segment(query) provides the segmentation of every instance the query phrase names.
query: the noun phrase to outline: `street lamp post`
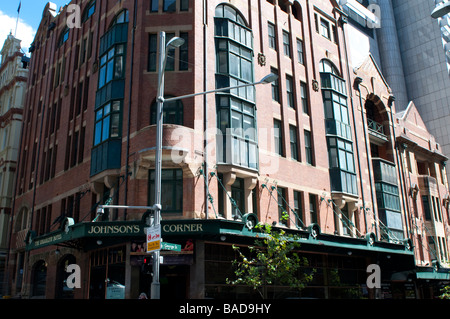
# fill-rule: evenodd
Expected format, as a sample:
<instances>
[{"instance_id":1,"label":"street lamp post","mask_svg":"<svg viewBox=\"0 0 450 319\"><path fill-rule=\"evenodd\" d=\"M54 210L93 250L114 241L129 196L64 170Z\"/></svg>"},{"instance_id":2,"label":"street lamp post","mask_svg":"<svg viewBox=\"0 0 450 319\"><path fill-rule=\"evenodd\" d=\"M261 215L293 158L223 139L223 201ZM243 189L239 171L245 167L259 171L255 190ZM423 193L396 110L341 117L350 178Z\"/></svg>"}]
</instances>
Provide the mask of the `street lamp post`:
<instances>
[{"instance_id":1,"label":"street lamp post","mask_svg":"<svg viewBox=\"0 0 450 319\"><path fill-rule=\"evenodd\" d=\"M449 13L450 13L450 2L445 2L447 3L440 4L434 8L436 9L432 10L431 17L435 19L440 18Z\"/></svg>"},{"instance_id":2,"label":"street lamp post","mask_svg":"<svg viewBox=\"0 0 450 319\"><path fill-rule=\"evenodd\" d=\"M173 37L166 45L165 32L161 30L160 35L160 40L158 62L159 68L158 72L157 103L157 108L156 115L157 119L156 124L156 143L155 166L155 190L154 209L155 207L154 225L156 226L160 225L161 219L161 185L162 163L162 146L163 124L163 112L164 102L176 101L181 99L225 91L260 84L265 84L270 83L276 80L278 76L274 74L270 74L264 77L261 81L252 83L218 89L175 97L164 99L164 74L167 56L167 49L170 47L176 48L184 44L184 40L178 37ZM158 250L153 253L153 278L151 286L151 299L160 299L160 284L159 280L160 264L160 251Z\"/></svg>"},{"instance_id":3,"label":"street lamp post","mask_svg":"<svg viewBox=\"0 0 450 319\"><path fill-rule=\"evenodd\" d=\"M184 44L184 40L178 37L174 37L166 44L166 39L165 32L161 31L160 34L159 57L158 84L157 109L156 115L157 119L156 124L157 124L156 141L155 168L155 187L154 206L158 208L154 213L154 226L160 225L161 211L161 189L162 157L162 146L163 124L164 83L164 74L167 57L167 49L170 47L176 48ZM151 299L160 299L160 284L159 280L160 260L160 251L156 250L153 254L153 278L151 286Z\"/></svg>"}]
</instances>

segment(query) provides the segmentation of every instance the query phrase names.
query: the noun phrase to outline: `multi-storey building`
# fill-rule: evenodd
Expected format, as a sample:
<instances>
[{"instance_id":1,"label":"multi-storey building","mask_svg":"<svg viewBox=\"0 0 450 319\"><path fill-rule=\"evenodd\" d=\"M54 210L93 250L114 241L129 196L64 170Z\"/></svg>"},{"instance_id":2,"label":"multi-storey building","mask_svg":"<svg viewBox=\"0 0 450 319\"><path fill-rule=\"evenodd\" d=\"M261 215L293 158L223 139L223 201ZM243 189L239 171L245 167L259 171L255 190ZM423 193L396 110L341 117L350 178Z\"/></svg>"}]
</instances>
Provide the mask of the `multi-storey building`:
<instances>
[{"instance_id":1,"label":"multi-storey building","mask_svg":"<svg viewBox=\"0 0 450 319\"><path fill-rule=\"evenodd\" d=\"M28 63L29 59L21 52L20 40L9 34L3 45L1 52L0 77L0 275L3 280L4 276L5 263L7 259L8 245L8 235L14 191L15 174L17 170L17 160L20 142L21 125L23 114L24 101L28 71ZM3 291L3 283L0 279L0 291Z\"/></svg>"},{"instance_id":2,"label":"multi-storey building","mask_svg":"<svg viewBox=\"0 0 450 319\"><path fill-rule=\"evenodd\" d=\"M432 57L420 64L421 71L416 72L418 65L414 62L418 56L422 58L424 44L418 45L426 38L406 36L421 25L425 30L432 29L433 24L428 12L422 6L428 7L428 3L405 2L395 1L380 1L376 3L368 1L348 0L342 10L348 13L349 29L350 65L358 70L369 55L383 73L392 93L395 97L396 115L396 136L401 175L404 180L402 186L403 198L405 202L403 208L407 216L407 227L410 236L414 241L416 261L418 268L416 277L426 276L426 280L433 282L430 286L417 292L424 296L429 296L427 289L433 287L438 294L437 286L444 280L448 280L447 276L437 272L424 274L424 269L431 270L433 264L442 263L441 268L448 268L448 257L443 253L448 242L448 223L436 228L430 224L430 210L442 211L446 216L443 201L448 191L448 183L444 176L446 160L442 137L436 134L436 141L432 133L428 132L427 127L433 132L428 122L421 120L426 117L422 109L433 110L436 105L433 97L430 101L430 93L423 93L432 87L423 85L410 89L412 82L422 83L436 81L436 77L424 76L424 72L432 72L439 63L441 55L440 50L432 51ZM431 175L434 197L427 202L430 195L428 183L424 182L420 183L410 175ZM411 188L424 195L425 204L411 202ZM427 220L420 227L427 235L417 234L415 225L421 220ZM425 46L431 46L436 32L426 32L432 36ZM412 15L409 11L413 11L422 19L408 19ZM437 84L432 90L443 91ZM417 159L419 170L414 167ZM375 9L376 15L368 9ZM411 142L405 144L404 138ZM407 104L408 98L414 99ZM404 147L411 146L406 152ZM409 73L405 77L404 69ZM416 108L416 103L422 106ZM444 85L445 81L438 84ZM416 177L420 180L423 176ZM436 233L437 228L441 232ZM401 20L396 18L402 16Z\"/></svg>"},{"instance_id":3,"label":"multi-storey building","mask_svg":"<svg viewBox=\"0 0 450 319\"><path fill-rule=\"evenodd\" d=\"M428 131L415 105L412 101L406 110L396 114L396 120L398 124L397 140L399 151L399 160L405 200L405 212L408 217L406 222L415 250L417 289L421 297L427 298L439 293L440 283L449 281L449 252L448 241L450 232L449 197L449 191L445 166L448 159L441 153L440 146Z\"/></svg>"},{"instance_id":4,"label":"multi-storey building","mask_svg":"<svg viewBox=\"0 0 450 319\"><path fill-rule=\"evenodd\" d=\"M449 63L450 33L448 14L435 20L431 16L432 9L448 1L444 0L427 1L417 0L406 1L400 0L340 0L344 10L349 13L350 19L357 28L353 29L350 42L357 44L359 52L364 51L369 52L373 55L396 97L396 107L398 111L405 111L410 101L414 102L422 117L428 130L434 135L441 146L442 153L448 157L450 153L449 146L449 134L447 127L450 106L448 88ZM370 4L378 16L378 21L374 22L374 13L367 9ZM353 62L358 63L358 53L355 53L355 58Z\"/></svg>"},{"instance_id":5,"label":"multi-storey building","mask_svg":"<svg viewBox=\"0 0 450 319\"><path fill-rule=\"evenodd\" d=\"M226 278L232 276L233 245L251 245L259 233L253 228L255 222L271 223L297 235L301 243L301 251L315 271L314 280L300 293L281 286L267 287L270 297L315 297L319 298L358 297L416 297L415 287L403 273L415 271L414 251L407 225L394 118L394 100L389 87L371 57L357 70L351 70L348 61L347 16L335 0L308 1L255 0L211 1L163 0L142 1L75 0L70 3L81 5L81 28L67 27L68 6L57 13L48 4L33 44L17 185L9 267L12 291L25 297L66 298L137 298L141 292L149 292L152 275L147 266L151 258L143 249L146 237L144 230L152 219L151 211L113 208L99 214L97 208L102 204L133 206L152 205L154 201L156 113L158 66L159 31L165 31L168 40L175 36L186 40L179 48L169 47L165 75L165 98L255 82L271 73L278 75L278 80L267 86L259 85L165 103L163 116L162 191L162 238L183 247L178 252L162 250L163 261L160 267L161 298L193 298L250 297L252 288L226 285ZM378 264L381 270L382 289L369 289L366 284L369 264ZM78 264L81 272L81 288L67 289L68 264ZM281 218L285 211L289 217L287 221Z\"/></svg>"}]
</instances>

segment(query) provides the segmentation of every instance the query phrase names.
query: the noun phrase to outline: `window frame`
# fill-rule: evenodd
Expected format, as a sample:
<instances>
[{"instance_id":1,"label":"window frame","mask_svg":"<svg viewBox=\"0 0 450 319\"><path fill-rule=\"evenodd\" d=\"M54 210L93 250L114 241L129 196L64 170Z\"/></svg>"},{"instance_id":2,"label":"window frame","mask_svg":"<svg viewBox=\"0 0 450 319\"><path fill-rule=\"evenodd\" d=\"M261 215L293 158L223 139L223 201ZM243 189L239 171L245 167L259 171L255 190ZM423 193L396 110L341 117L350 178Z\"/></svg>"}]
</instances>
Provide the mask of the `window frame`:
<instances>
[{"instance_id":1,"label":"window frame","mask_svg":"<svg viewBox=\"0 0 450 319\"><path fill-rule=\"evenodd\" d=\"M290 33L287 31L283 30L282 32L283 40L283 51L285 56L290 58L291 56L291 44Z\"/></svg>"},{"instance_id":2,"label":"window frame","mask_svg":"<svg viewBox=\"0 0 450 319\"><path fill-rule=\"evenodd\" d=\"M277 77L276 80L271 83L272 95L272 100L276 102L280 103L280 94L279 92L280 88L279 81L279 77ZM278 75L278 70L274 68L271 68L271 73L277 75Z\"/></svg>"},{"instance_id":3,"label":"window frame","mask_svg":"<svg viewBox=\"0 0 450 319\"><path fill-rule=\"evenodd\" d=\"M117 44L113 46L109 49L100 57L99 62L100 60L98 75L98 90L104 87L114 80L123 80L125 77L126 51L126 44ZM122 65L118 75L118 65ZM121 51L117 52L121 47ZM112 75L109 75L111 71ZM104 73L102 75L103 69Z\"/></svg>"},{"instance_id":4,"label":"window frame","mask_svg":"<svg viewBox=\"0 0 450 319\"><path fill-rule=\"evenodd\" d=\"M268 32L269 48L273 49L273 50L277 51L276 31L276 28L274 24L270 22L268 22Z\"/></svg>"},{"instance_id":5,"label":"window frame","mask_svg":"<svg viewBox=\"0 0 450 319\"><path fill-rule=\"evenodd\" d=\"M330 22L325 19L321 17L320 16L319 27L319 34L328 39L331 40L331 35Z\"/></svg>"},{"instance_id":6,"label":"window frame","mask_svg":"<svg viewBox=\"0 0 450 319\"><path fill-rule=\"evenodd\" d=\"M298 140L297 127L293 125L289 125L290 141L290 147L291 155L291 159L298 161L299 159L298 144Z\"/></svg>"},{"instance_id":7,"label":"window frame","mask_svg":"<svg viewBox=\"0 0 450 319\"><path fill-rule=\"evenodd\" d=\"M310 222L313 223L318 223L317 198L319 197L315 194L311 194L310 192L309 197L309 204Z\"/></svg>"},{"instance_id":8,"label":"window frame","mask_svg":"<svg viewBox=\"0 0 450 319\"><path fill-rule=\"evenodd\" d=\"M177 100L175 101L165 102L163 112L163 124L168 124L184 126L184 106L181 100ZM156 125L157 120L156 116L157 106L157 102L158 101L154 100L150 107L150 125ZM169 112L175 113L175 121L171 121L172 117L168 117ZM169 98L174 96L167 95L165 98Z\"/></svg>"},{"instance_id":9,"label":"window frame","mask_svg":"<svg viewBox=\"0 0 450 319\"><path fill-rule=\"evenodd\" d=\"M308 87L306 82L300 81L300 95L302 106L302 110L304 114L309 115L310 115L309 106L308 91Z\"/></svg>"},{"instance_id":10,"label":"window frame","mask_svg":"<svg viewBox=\"0 0 450 319\"><path fill-rule=\"evenodd\" d=\"M68 41L70 33L70 28L68 27L66 27L61 33L58 40L58 48L60 48L64 43Z\"/></svg>"},{"instance_id":11,"label":"window frame","mask_svg":"<svg viewBox=\"0 0 450 319\"><path fill-rule=\"evenodd\" d=\"M303 207L302 202L303 204L303 198L302 192L297 190L293 190L294 208L295 213L296 211L297 216L295 216L295 221L297 226L301 227L304 226Z\"/></svg>"},{"instance_id":12,"label":"window frame","mask_svg":"<svg viewBox=\"0 0 450 319\"><path fill-rule=\"evenodd\" d=\"M183 197L183 170L180 168L175 168L171 169L163 169L161 175L161 206L162 204L161 214L172 214L183 215L183 206L184 202ZM149 204L154 204L155 180L154 174L156 170L152 169L148 171L148 196ZM163 206L166 204L164 203L172 201L172 204L169 209ZM171 192L167 191L169 187L170 191Z\"/></svg>"},{"instance_id":13,"label":"window frame","mask_svg":"<svg viewBox=\"0 0 450 319\"><path fill-rule=\"evenodd\" d=\"M281 224L287 226L288 222L288 220L282 220L283 214L284 211L289 217L289 212L288 212L286 200L287 188L277 186L276 191L277 189L277 196L278 212L279 224Z\"/></svg>"},{"instance_id":14,"label":"window frame","mask_svg":"<svg viewBox=\"0 0 450 319\"><path fill-rule=\"evenodd\" d=\"M177 8L177 0L163 0L163 4L162 8L163 12L167 12L169 13L176 12Z\"/></svg>"},{"instance_id":15,"label":"window frame","mask_svg":"<svg viewBox=\"0 0 450 319\"><path fill-rule=\"evenodd\" d=\"M313 149L312 136L311 131L305 130L304 129L304 133L305 153L305 160L307 164L314 166L314 154Z\"/></svg>"},{"instance_id":16,"label":"window frame","mask_svg":"<svg viewBox=\"0 0 450 319\"><path fill-rule=\"evenodd\" d=\"M297 47L297 53L298 63L302 65L305 65L304 48L304 41L298 38L296 39Z\"/></svg>"},{"instance_id":17,"label":"window frame","mask_svg":"<svg viewBox=\"0 0 450 319\"><path fill-rule=\"evenodd\" d=\"M283 146L283 132L282 121L277 119L273 119L274 131L274 152L280 156L284 157Z\"/></svg>"},{"instance_id":18,"label":"window frame","mask_svg":"<svg viewBox=\"0 0 450 319\"><path fill-rule=\"evenodd\" d=\"M149 12L150 11L152 13L157 13L159 10L159 0L150 0ZM155 7L156 5L156 9Z\"/></svg>"},{"instance_id":19,"label":"window frame","mask_svg":"<svg viewBox=\"0 0 450 319\"><path fill-rule=\"evenodd\" d=\"M294 81L292 76L287 74L286 75L286 102L287 106L293 109L295 109L295 105L294 88Z\"/></svg>"},{"instance_id":20,"label":"window frame","mask_svg":"<svg viewBox=\"0 0 450 319\"><path fill-rule=\"evenodd\" d=\"M112 139L120 139L122 135L121 128L122 130L121 123L122 121L121 116L121 112L123 100L112 100L105 104L95 110L94 119L93 147L97 147L103 143ZM108 111L105 114L105 108Z\"/></svg>"},{"instance_id":21,"label":"window frame","mask_svg":"<svg viewBox=\"0 0 450 319\"><path fill-rule=\"evenodd\" d=\"M96 0L91 0L86 6L82 14L82 23L83 23L90 19L89 18L95 14L96 10Z\"/></svg>"}]
</instances>

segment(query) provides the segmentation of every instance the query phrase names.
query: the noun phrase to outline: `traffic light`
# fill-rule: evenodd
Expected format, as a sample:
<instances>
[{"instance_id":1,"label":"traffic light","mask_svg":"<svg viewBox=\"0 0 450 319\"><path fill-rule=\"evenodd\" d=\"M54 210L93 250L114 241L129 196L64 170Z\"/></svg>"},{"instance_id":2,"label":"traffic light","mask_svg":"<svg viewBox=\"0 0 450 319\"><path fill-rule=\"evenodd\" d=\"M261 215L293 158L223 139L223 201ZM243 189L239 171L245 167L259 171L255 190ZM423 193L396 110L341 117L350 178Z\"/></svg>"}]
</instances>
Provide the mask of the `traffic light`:
<instances>
[{"instance_id":1,"label":"traffic light","mask_svg":"<svg viewBox=\"0 0 450 319\"><path fill-rule=\"evenodd\" d=\"M145 274L150 275L152 274L152 257L150 256L145 256L142 261L141 271Z\"/></svg>"}]
</instances>

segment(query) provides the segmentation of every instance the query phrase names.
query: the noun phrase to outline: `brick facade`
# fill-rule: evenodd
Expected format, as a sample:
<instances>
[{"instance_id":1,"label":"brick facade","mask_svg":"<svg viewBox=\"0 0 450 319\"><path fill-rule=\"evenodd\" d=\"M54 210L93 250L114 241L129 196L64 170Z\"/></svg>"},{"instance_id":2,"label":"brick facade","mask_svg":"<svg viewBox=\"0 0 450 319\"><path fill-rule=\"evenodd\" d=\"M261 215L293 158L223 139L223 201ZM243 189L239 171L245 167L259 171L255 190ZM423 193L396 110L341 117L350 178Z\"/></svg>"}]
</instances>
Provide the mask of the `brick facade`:
<instances>
[{"instance_id":1,"label":"brick facade","mask_svg":"<svg viewBox=\"0 0 450 319\"><path fill-rule=\"evenodd\" d=\"M348 66L345 22L336 1L290 1L235 0L225 3L234 16L218 16L219 1L209 1L205 9L200 1L175 1L175 12L165 12L161 0L155 13L146 1L108 1L81 1L70 2L81 5L84 19L80 29L66 29L67 6L55 16L47 6L32 48L31 68L26 100L23 141L20 152L20 166L15 203L15 223L22 218L29 218L27 229L30 238L46 238L52 232L63 234L66 217L73 219L76 228L96 219L96 205L108 202L123 205L150 205L149 170L154 169L156 125L152 124L152 105L156 100L157 74L149 65L157 53L151 43L159 44L159 30L179 37L187 33L187 51L175 50L174 70L165 71L165 97L176 96L215 89L221 76L236 81L236 76L219 72L217 53L219 40L251 52L252 76L255 82L276 69L278 76L278 100L273 100L273 84L255 85L254 100L228 93L183 99L182 123L165 123L163 143L163 170L182 171L181 186L174 176L162 191L176 189L167 203L171 210L163 215L164 222L179 223L193 220L230 226L235 224L236 207L229 197L234 198L243 214L255 214L258 220L308 234L308 226L316 224L321 234L332 242L365 243L367 234L374 233L377 241L387 245L383 254L393 256L406 269L414 268L412 253L404 246L409 237L405 225L406 211L399 211L401 240L395 241L382 232L374 180L365 102L369 100L374 104L385 133L377 155L398 168L392 100L389 87L370 57L361 69L353 70ZM12 293L26 297L60 298L64 263L75 260L84 275L81 288L68 295L75 298L102 297L89 288L105 265L96 258L102 253L120 256L116 264L124 269L105 276L123 279L126 298L137 298L146 277L133 262L132 242L145 239L127 237L113 243L107 237L90 242L88 238L25 250L18 237L23 228L15 226L12 235ZM219 98L240 102L256 110L258 168L218 160L217 138ZM189 234L167 238L184 242L194 235L196 254L182 257L195 259L190 263L175 263L178 277L186 281L184 298L216 296L207 267L209 247L233 243L233 236ZM340 102L349 134L343 139L331 134L326 120L324 95L339 92ZM120 97L99 97L106 89L101 86L103 49L115 48L114 61L120 61L119 49L124 43L125 55L122 72L116 64L112 69L123 74L106 83L116 88L106 94ZM344 243L337 251L331 245L317 250L329 266L328 254L363 264L374 263L371 248L348 252ZM329 144L334 139L347 142L348 168L338 167L342 180L338 186L330 173L333 160ZM144 212L120 209L109 211L109 221L113 223L139 221ZM251 32L251 43L217 34L217 23L227 23L244 35ZM100 114L99 109L120 100L118 136L113 136L115 127L111 124L106 109ZM232 137L229 141L244 141L238 149L225 149L240 154L239 160L248 155L249 139ZM281 122L281 156L275 148L274 119ZM319 283L317 297L333 298L329 283ZM46 270L46 283L40 291L37 286L38 272ZM93 171L94 153L99 157L103 168ZM290 217L284 226L280 219L280 206ZM336 81L326 88L320 73ZM336 191L345 184L354 186L354 192ZM302 103L302 83L306 84L305 109ZM405 199L399 184L397 195L400 204ZM98 145L96 133L109 135ZM181 208L177 206L177 190L182 192ZM110 43L102 36L111 31L114 36ZM116 31L126 24L126 36ZM269 24L274 26L274 43L269 30ZM298 155L295 160L290 146L297 148ZM302 62L299 57L298 43L302 43ZM103 146L113 147L119 145L113 154ZM128 20L119 20L126 9ZM354 84L357 77L361 79L358 90ZM88 241L96 247L79 246ZM187 63L187 68L180 67L180 60ZM365 285L365 279L358 278L358 284ZM42 259L47 267L36 266ZM120 165L111 164L120 156ZM371 291L368 296L376 297L378 293ZM321 69L331 65L334 71ZM343 122L334 118L334 126ZM226 112L234 114L232 105ZM290 93L294 104L289 107ZM94 3L95 12L88 15ZM228 58L235 53L229 49Z\"/></svg>"}]
</instances>

